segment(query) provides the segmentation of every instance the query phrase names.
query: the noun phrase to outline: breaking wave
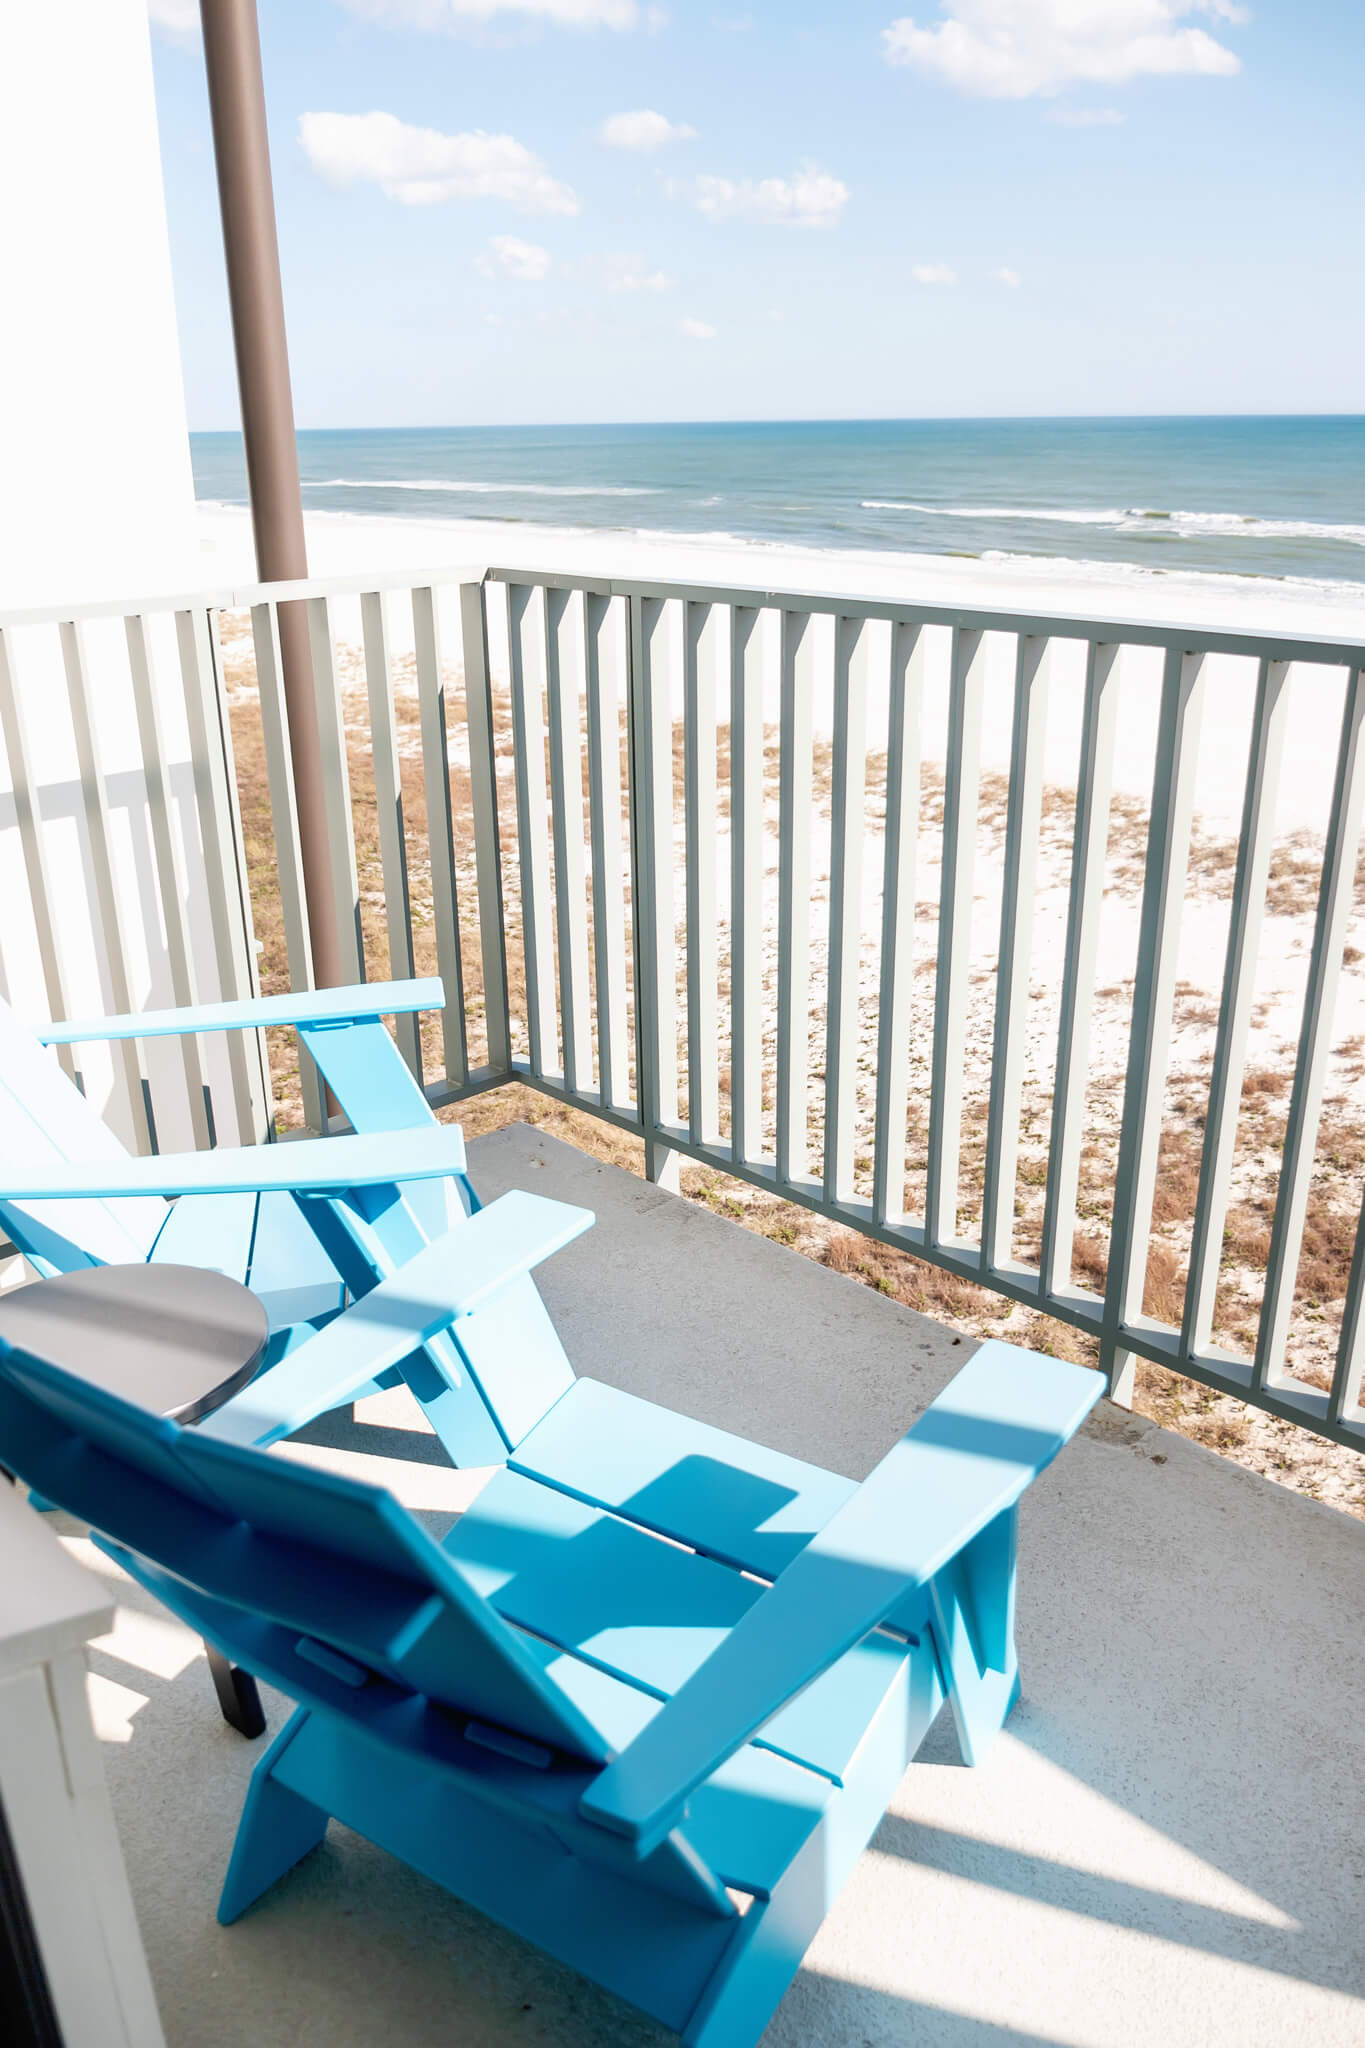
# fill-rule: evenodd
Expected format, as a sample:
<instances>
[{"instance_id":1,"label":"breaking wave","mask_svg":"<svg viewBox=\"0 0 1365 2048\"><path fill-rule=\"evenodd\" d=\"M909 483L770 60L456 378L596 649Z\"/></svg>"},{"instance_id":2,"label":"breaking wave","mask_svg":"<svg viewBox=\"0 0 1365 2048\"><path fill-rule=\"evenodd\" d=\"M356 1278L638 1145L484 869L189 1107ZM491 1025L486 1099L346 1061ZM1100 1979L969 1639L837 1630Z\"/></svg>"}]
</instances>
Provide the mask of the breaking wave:
<instances>
[{"instance_id":1,"label":"breaking wave","mask_svg":"<svg viewBox=\"0 0 1365 2048\"><path fill-rule=\"evenodd\" d=\"M1327 540L1365 547L1365 524L1319 522L1239 514L1139 508L1117 509L1083 509L932 506L911 501L861 500L861 509L907 512L924 516L983 521L998 520L1059 523L1093 526L1119 532L1192 539L1200 536L1313 541Z\"/></svg>"}]
</instances>

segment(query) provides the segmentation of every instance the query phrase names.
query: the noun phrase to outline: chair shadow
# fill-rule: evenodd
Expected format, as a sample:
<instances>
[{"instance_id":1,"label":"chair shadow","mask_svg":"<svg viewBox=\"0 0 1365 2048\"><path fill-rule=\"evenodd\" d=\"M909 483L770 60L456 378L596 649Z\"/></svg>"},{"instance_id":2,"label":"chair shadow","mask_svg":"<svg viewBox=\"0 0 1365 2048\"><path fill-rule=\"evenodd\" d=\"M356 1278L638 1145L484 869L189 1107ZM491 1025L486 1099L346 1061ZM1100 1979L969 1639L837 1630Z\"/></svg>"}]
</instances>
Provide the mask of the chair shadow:
<instances>
[{"instance_id":1,"label":"chair shadow","mask_svg":"<svg viewBox=\"0 0 1365 2048\"><path fill-rule=\"evenodd\" d=\"M365 1422L357 1419L353 1403L323 1413L312 1422L291 1433L288 1441L334 1450L355 1452L414 1464L443 1466L453 1469L452 1462L439 1437L427 1429L396 1427Z\"/></svg>"},{"instance_id":2,"label":"chair shadow","mask_svg":"<svg viewBox=\"0 0 1365 2048\"><path fill-rule=\"evenodd\" d=\"M872 1841L877 1850L949 1876L1186 1949L1337 1992L1358 1994L1365 1945L1358 1944L1354 1960L1343 1945L1324 1938L1310 1899L1285 1896L1285 1862L1257 1828L1238 1825L1245 1806L1230 1783L1228 1799L1184 1797L1178 1784L1165 1788L1083 1730L1048 1714L1028 1698L1027 1644L1023 1655L1025 1696L1007 1724L1006 1735L1138 1822L1263 1902L1288 1923L1162 1890L889 1810ZM914 1771L961 1765L946 1711L931 1729L912 1766Z\"/></svg>"},{"instance_id":3,"label":"chair shadow","mask_svg":"<svg viewBox=\"0 0 1365 2048\"><path fill-rule=\"evenodd\" d=\"M1344 1992L1354 1988L1350 1959L1315 1937L1303 1899L1282 1899L1284 1867L1272 1848L1248 1857L1248 1832L1233 1815L1220 1827L1206 1800L1197 1811L1177 1775L1164 1798L1155 1772L1136 1780L1129 1760L1095 1739L1083 1722L1053 1718L1026 1698L1007 1724L1010 1736L1280 1912L1290 1924L1196 1900L889 1813L874 1839L879 1850L990 1888L1216 1957ZM671 1630L693 1635L661 1689L671 1691L761 1592L760 1586L714 1567L699 1572L692 1557L662 1544L644 1566L622 1570L626 1532L607 1515L573 1536L490 1518L475 1504L448 1539L462 1560L505 1575L493 1596L499 1609L590 1660L620 1670L613 1632ZM792 1490L712 1458L685 1457L621 1505L620 1513L649 1528L678 1527L686 1501L702 1492L724 1500L728 1518L761 1545L764 1529L795 1499ZM920 1748L915 1768L961 1766L951 1716L946 1707Z\"/></svg>"}]
</instances>

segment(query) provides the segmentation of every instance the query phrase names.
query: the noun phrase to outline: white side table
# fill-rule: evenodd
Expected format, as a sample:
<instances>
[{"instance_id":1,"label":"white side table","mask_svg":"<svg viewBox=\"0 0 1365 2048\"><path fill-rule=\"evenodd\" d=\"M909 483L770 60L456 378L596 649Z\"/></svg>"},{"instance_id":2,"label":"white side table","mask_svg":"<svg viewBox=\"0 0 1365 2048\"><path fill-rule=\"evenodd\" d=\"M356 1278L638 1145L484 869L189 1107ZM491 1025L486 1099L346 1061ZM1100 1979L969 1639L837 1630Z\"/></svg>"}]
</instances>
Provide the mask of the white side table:
<instances>
[{"instance_id":1,"label":"white side table","mask_svg":"<svg viewBox=\"0 0 1365 2048\"><path fill-rule=\"evenodd\" d=\"M0 1483L0 2029L12 2048L164 2048L164 2039L131 1899L86 1696L84 1644L112 1625L114 1602L102 1583L72 1560L40 1516L7 1484Z\"/></svg>"}]
</instances>

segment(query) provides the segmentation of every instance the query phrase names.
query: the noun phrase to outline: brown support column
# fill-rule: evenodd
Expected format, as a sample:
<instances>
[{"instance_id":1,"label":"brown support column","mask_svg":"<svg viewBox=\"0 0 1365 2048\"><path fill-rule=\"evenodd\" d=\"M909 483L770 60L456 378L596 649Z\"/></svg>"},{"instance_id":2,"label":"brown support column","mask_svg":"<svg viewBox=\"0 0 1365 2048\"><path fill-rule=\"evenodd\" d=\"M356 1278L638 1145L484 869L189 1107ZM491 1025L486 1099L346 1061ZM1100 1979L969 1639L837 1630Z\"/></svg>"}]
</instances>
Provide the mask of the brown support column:
<instances>
[{"instance_id":1,"label":"brown support column","mask_svg":"<svg viewBox=\"0 0 1365 2048\"><path fill-rule=\"evenodd\" d=\"M258 577L263 581L302 579L308 574L255 0L200 0L203 34ZM335 986L342 980L325 815L323 773L306 614L301 603L279 606L281 652L313 969L317 986Z\"/></svg>"}]
</instances>

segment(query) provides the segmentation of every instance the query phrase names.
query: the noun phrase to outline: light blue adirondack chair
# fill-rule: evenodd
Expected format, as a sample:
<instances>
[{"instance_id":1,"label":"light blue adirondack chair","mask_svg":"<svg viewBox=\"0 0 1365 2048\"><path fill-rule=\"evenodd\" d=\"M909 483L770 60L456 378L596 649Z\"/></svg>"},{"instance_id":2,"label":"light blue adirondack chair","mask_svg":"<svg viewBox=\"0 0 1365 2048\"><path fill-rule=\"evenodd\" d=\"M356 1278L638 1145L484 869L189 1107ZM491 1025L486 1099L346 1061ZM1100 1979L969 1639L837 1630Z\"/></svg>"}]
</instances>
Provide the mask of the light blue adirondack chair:
<instances>
[{"instance_id":1,"label":"light blue adirondack chair","mask_svg":"<svg viewBox=\"0 0 1365 2048\"><path fill-rule=\"evenodd\" d=\"M211 1267L250 1285L271 1316L273 1359L338 1312L346 1293L359 1297L479 1204L467 1174L459 1129L439 1124L383 1023L385 1015L443 1008L443 984L431 978L29 1028L0 1002L0 1226L42 1275L92 1264L145 1260ZM334 1093L355 1136L133 1159L47 1049L55 1045L273 1027L291 1025ZM508 1449L450 1336L440 1333L385 1378L405 1378L456 1463L498 1461ZM524 1324L542 1344L555 1341L531 1281L508 1292L484 1334L508 1344Z\"/></svg>"},{"instance_id":2,"label":"light blue adirondack chair","mask_svg":"<svg viewBox=\"0 0 1365 2048\"><path fill-rule=\"evenodd\" d=\"M277 1329L337 1312L343 1297L338 1275L294 1199L283 1154L244 1148L136 1163L46 1047L288 1026L348 1082L343 1103L354 1132L379 1134L435 1125L436 1120L380 1020L386 1015L443 1007L442 984L428 979L30 1027L0 1001L0 1225L41 1275L96 1264L145 1260L209 1266L252 1284ZM442 1187L415 1198L434 1236L455 1220ZM45 1181L42 1201L26 1200L33 1169L57 1172L70 1170L60 1186ZM260 1168L261 1183L229 1188L224 1176ZM394 1150L395 1167L401 1170L402 1144ZM126 1192L117 1177L130 1172Z\"/></svg>"},{"instance_id":3,"label":"light blue adirondack chair","mask_svg":"<svg viewBox=\"0 0 1365 2048\"><path fill-rule=\"evenodd\" d=\"M746 2048L759 2037L947 1694L968 1762L977 1760L1019 1695L1013 1624L1018 1499L1089 1412L1103 1385L1096 1372L993 1342L982 1348L861 1486L589 1381L569 1381L441 1544L383 1491L174 1426L16 1351L0 1355L0 1458L101 1533L108 1553L184 1620L300 1703L254 1773L218 1911L230 1923L315 1846L333 1816L682 2035L695 2048ZM421 1332L476 1323L525 1260L506 1246L557 1248L592 1222L589 1213L513 1192L422 1253L276 1369L325 1351L371 1373Z\"/></svg>"}]
</instances>

